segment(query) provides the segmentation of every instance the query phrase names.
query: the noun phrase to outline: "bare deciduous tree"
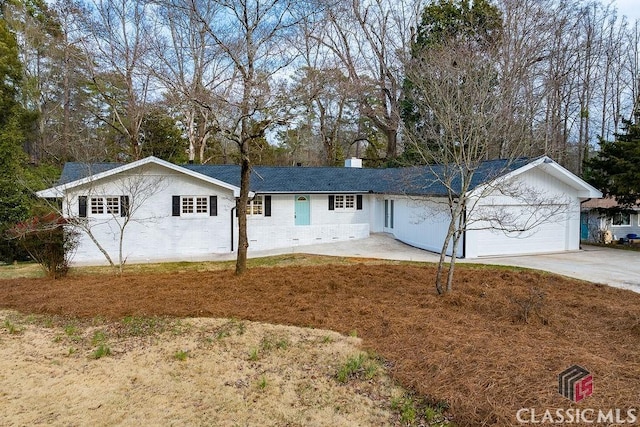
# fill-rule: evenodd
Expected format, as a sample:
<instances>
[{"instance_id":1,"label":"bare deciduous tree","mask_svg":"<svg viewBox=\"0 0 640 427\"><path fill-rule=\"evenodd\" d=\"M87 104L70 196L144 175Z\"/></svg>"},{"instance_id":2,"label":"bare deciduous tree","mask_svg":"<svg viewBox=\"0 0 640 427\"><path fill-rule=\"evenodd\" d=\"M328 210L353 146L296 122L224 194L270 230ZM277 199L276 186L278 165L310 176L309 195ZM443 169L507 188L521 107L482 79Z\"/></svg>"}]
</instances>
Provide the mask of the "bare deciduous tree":
<instances>
[{"instance_id":1,"label":"bare deciduous tree","mask_svg":"<svg viewBox=\"0 0 640 427\"><path fill-rule=\"evenodd\" d=\"M189 142L189 160L204 164L210 160L207 151L219 130L214 94L225 81L225 75L230 64L223 61L222 52L207 29L208 23L216 19L221 7L214 2L191 0L167 0L158 2L158 34L168 34L163 37L158 37L155 47L155 56L157 60L150 64L150 72L156 76L168 90L165 96L168 102L180 115L180 121Z\"/></svg>"},{"instance_id":2,"label":"bare deciduous tree","mask_svg":"<svg viewBox=\"0 0 640 427\"><path fill-rule=\"evenodd\" d=\"M359 101L361 113L373 122L378 129L386 136L386 155L389 160L398 154L398 135L401 124L400 114L404 73L403 65L410 54L410 45L413 29L417 26L422 2L375 0L344 0L327 10L327 20L329 24L322 33L317 35L319 41L329 48L347 72L353 86L353 92Z\"/></svg>"},{"instance_id":3,"label":"bare deciduous tree","mask_svg":"<svg viewBox=\"0 0 640 427\"><path fill-rule=\"evenodd\" d=\"M135 160L141 157L140 129L146 112L151 82L151 77L144 67L146 59L150 52L153 36L148 19L150 4L143 0L93 0L93 13L87 20L85 30L89 35L84 46L86 58L91 70L91 77L94 89L100 96L107 109L97 108L93 112L99 120L114 131L122 141L116 141L123 151L116 154L122 157Z\"/></svg>"},{"instance_id":4,"label":"bare deciduous tree","mask_svg":"<svg viewBox=\"0 0 640 427\"><path fill-rule=\"evenodd\" d=\"M193 13L202 23L229 65L229 70L224 83L216 94L219 102L225 106L224 116L220 121L220 128L223 135L238 146L241 170L240 196L237 201L238 224L239 228L236 274L242 274L246 269L248 243L247 230L247 204L249 200L252 143L261 140L270 126L279 121L269 89L274 76L292 62L294 53L289 47L297 34L300 17L310 13L307 2L299 3L292 0L216 0L217 12L215 16L205 16L195 2L191 4Z\"/></svg>"},{"instance_id":5,"label":"bare deciduous tree","mask_svg":"<svg viewBox=\"0 0 640 427\"><path fill-rule=\"evenodd\" d=\"M451 292L458 245L466 230L476 227L498 229L507 232L524 232L560 214L556 202L513 181L497 179L510 170L513 163L527 148L522 142L526 129L518 119L518 112L524 107L512 87L514 81L504 82L497 65L501 50L499 45L480 49L476 46L451 42L428 48L417 53L407 68L407 75L413 86L413 106L420 117L430 117L408 131L408 139L415 147L435 183L445 189L446 195L438 199L450 220L441 251L435 284L438 293ZM507 197L531 208L529 213L515 217L513 211L481 208L486 198L497 195ZM494 147L509 147L504 151L505 159L488 169L483 162ZM444 276L447 251L451 254L446 282ZM483 185L478 185L478 179L483 179Z\"/></svg>"},{"instance_id":6,"label":"bare deciduous tree","mask_svg":"<svg viewBox=\"0 0 640 427\"><path fill-rule=\"evenodd\" d=\"M313 141L317 136L324 151L324 164L330 166L337 165L343 158L342 153L342 146L345 142L347 129L354 121L351 116L355 113L354 103L348 88L349 87L348 78L338 69L308 67L301 70L294 83L293 92L296 101L304 111L307 120L302 122L308 125L308 129L315 131L308 137Z\"/></svg>"},{"instance_id":7,"label":"bare deciduous tree","mask_svg":"<svg viewBox=\"0 0 640 427\"><path fill-rule=\"evenodd\" d=\"M109 265L122 274L126 261L124 243L127 227L133 222L141 224L152 223L157 219L154 215L148 215L142 216L144 204L156 194L161 193L166 186L165 177L150 173L144 165L122 174L122 178L106 187L93 180L91 164L86 164L86 182L82 184L82 193L75 192L71 193L66 191L65 185L52 188L53 194L49 191L45 194L39 193L43 197L60 199L61 203L50 203L50 207L55 210L66 219L67 226L74 228L84 233L104 256ZM108 250L108 241L117 240L117 261Z\"/></svg>"}]
</instances>

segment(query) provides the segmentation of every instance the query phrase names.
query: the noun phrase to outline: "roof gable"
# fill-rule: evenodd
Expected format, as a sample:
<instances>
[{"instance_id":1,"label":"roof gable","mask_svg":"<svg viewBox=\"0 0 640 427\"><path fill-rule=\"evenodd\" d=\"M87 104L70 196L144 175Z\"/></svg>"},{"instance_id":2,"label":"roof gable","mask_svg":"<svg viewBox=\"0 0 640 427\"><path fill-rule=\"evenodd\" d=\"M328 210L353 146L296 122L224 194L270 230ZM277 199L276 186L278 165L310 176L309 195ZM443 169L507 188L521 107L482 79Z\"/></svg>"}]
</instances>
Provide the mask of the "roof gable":
<instances>
[{"instance_id":1,"label":"roof gable","mask_svg":"<svg viewBox=\"0 0 640 427\"><path fill-rule=\"evenodd\" d=\"M36 193L39 197L49 198L62 197L67 190L100 180L121 173L152 164L161 166L179 173L185 174L210 183L233 191L235 197L239 196L239 188L228 183L220 180L202 175L169 162L152 156L126 164L112 163L99 163L91 164L75 162L65 164L60 180L56 186Z\"/></svg>"},{"instance_id":2,"label":"roof gable","mask_svg":"<svg viewBox=\"0 0 640 427\"><path fill-rule=\"evenodd\" d=\"M496 178L494 182L499 182L504 180L508 180L524 173L532 169L537 168L577 191L577 197L584 198L601 198L602 194L599 190L589 184L557 163L547 156L542 156L533 160L529 160L515 168L510 172ZM486 184L482 184L475 187L474 192L479 192Z\"/></svg>"}]
</instances>

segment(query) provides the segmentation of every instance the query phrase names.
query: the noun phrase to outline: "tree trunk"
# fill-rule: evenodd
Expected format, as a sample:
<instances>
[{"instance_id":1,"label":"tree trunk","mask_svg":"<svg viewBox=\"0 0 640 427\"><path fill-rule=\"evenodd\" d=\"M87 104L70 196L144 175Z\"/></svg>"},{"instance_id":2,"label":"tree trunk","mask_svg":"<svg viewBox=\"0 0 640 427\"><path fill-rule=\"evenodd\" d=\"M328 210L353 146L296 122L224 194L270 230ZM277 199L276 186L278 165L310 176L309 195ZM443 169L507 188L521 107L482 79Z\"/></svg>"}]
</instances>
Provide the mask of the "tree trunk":
<instances>
[{"instance_id":1,"label":"tree trunk","mask_svg":"<svg viewBox=\"0 0 640 427\"><path fill-rule=\"evenodd\" d=\"M455 266L457 258L457 249L462 235L466 226L466 211L464 201L460 208L458 205L454 211L455 219L452 217L452 223L457 220L457 229L453 232L452 253L449 265L449 270L447 276L447 293L452 292L452 288Z\"/></svg>"},{"instance_id":2,"label":"tree trunk","mask_svg":"<svg viewBox=\"0 0 640 427\"><path fill-rule=\"evenodd\" d=\"M237 203L238 221L238 249L235 274L242 275L247 269L247 253L248 249L247 220L247 206L250 181L250 165L248 153L248 141L245 140L241 145L241 181L240 196Z\"/></svg>"},{"instance_id":3,"label":"tree trunk","mask_svg":"<svg viewBox=\"0 0 640 427\"><path fill-rule=\"evenodd\" d=\"M111 267L115 268L116 267L113 261L108 253L98 241L93 234L90 229L91 228L80 226L81 229L86 232L86 233L99 250L105 257Z\"/></svg>"},{"instance_id":4,"label":"tree trunk","mask_svg":"<svg viewBox=\"0 0 640 427\"><path fill-rule=\"evenodd\" d=\"M397 155L397 129L391 128L386 128L385 132L387 140L387 144L386 159L394 159Z\"/></svg>"},{"instance_id":5,"label":"tree trunk","mask_svg":"<svg viewBox=\"0 0 640 427\"><path fill-rule=\"evenodd\" d=\"M118 253L119 259L119 264L118 268L119 272L119 276L123 274L123 267L124 263L123 256L123 249L124 231L124 227L123 225L120 229L119 242L119 255Z\"/></svg>"},{"instance_id":6,"label":"tree trunk","mask_svg":"<svg viewBox=\"0 0 640 427\"><path fill-rule=\"evenodd\" d=\"M451 239L454 235L455 229L456 217L452 215L444 242L441 250L437 270L435 287L436 285L436 290L439 295L442 295L445 291L443 287L443 271L446 259L446 254L447 248ZM447 292L451 291L449 288L449 283L447 283Z\"/></svg>"}]
</instances>

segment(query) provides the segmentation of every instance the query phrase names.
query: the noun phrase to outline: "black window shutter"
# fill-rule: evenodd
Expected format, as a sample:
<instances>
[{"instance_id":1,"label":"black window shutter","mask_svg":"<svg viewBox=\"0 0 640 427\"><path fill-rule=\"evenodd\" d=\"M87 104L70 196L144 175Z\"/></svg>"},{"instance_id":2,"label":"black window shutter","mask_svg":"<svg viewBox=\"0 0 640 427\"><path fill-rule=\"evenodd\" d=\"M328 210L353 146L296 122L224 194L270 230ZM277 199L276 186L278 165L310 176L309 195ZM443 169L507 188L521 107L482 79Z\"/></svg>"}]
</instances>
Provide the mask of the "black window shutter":
<instances>
[{"instance_id":1,"label":"black window shutter","mask_svg":"<svg viewBox=\"0 0 640 427\"><path fill-rule=\"evenodd\" d=\"M209 199L209 204L210 204L209 208L210 212L210 216L216 216L218 215L217 208L217 196L210 196Z\"/></svg>"},{"instance_id":2,"label":"black window shutter","mask_svg":"<svg viewBox=\"0 0 640 427\"><path fill-rule=\"evenodd\" d=\"M130 205L129 200L129 196L127 195L122 195L124 196L120 196L120 209L121 217L124 217L129 216Z\"/></svg>"},{"instance_id":3,"label":"black window shutter","mask_svg":"<svg viewBox=\"0 0 640 427\"><path fill-rule=\"evenodd\" d=\"M271 196L269 195L265 195L264 198L264 216L269 217L271 216Z\"/></svg>"},{"instance_id":4,"label":"black window shutter","mask_svg":"<svg viewBox=\"0 0 640 427\"><path fill-rule=\"evenodd\" d=\"M172 196L172 216L180 216L180 196Z\"/></svg>"},{"instance_id":5,"label":"black window shutter","mask_svg":"<svg viewBox=\"0 0 640 427\"><path fill-rule=\"evenodd\" d=\"M335 210L335 199L334 195L329 195L328 198L328 202L329 204L328 209L331 210Z\"/></svg>"},{"instance_id":6,"label":"black window shutter","mask_svg":"<svg viewBox=\"0 0 640 427\"><path fill-rule=\"evenodd\" d=\"M79 217L87 217L87 196L79 196Z\"/></svg>"},{"instance_id":7,"label":"black window shutter","mask_svg":"<svg viewBox=\"0 0 640 427\"><path fill-rule=\"evenodd\" d=\"M356 209L358 210L362 210L362 202L363 200L362 195L357 195L356 198Z\"/></svg>"}]
</instances>

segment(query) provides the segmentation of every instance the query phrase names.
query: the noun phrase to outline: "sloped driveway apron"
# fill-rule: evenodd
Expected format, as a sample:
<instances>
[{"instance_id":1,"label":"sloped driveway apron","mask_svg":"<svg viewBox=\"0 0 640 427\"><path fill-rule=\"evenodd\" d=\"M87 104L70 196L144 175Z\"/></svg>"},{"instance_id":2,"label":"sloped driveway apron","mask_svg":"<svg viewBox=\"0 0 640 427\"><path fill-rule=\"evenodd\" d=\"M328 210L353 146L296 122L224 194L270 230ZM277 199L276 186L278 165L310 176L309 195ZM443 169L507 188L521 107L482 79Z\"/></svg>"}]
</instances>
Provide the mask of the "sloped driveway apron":
<instances>
[{"instance_id":1,"label":"sloped driveway apron","mask_svg":"<svg viewBox=\"0 0 640 427\"><path fill-rule=\"evenodd\" d=\"M583 245L581 251L538 255L484 258L462 261L466 262L516 266L542 270L596 283L601 283L620 288L627 289L640 293L640 252L593 246Z\"/></svg>"}]
</instances>

